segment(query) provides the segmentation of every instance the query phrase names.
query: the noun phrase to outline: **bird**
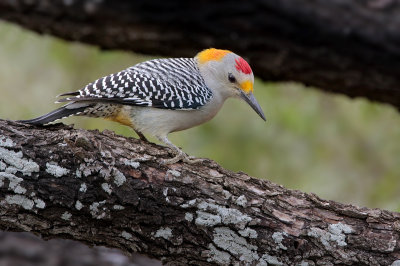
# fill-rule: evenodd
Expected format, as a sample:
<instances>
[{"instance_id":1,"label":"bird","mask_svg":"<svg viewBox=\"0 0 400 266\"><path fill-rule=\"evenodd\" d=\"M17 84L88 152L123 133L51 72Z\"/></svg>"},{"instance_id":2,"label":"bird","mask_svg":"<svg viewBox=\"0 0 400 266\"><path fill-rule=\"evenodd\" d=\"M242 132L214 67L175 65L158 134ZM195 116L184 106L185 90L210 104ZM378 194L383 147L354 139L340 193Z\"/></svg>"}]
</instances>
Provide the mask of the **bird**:
<instances>
[{"instance_id":1,"label":"bird","mask_svg":"<svg viewBox=\"0 0 400 266\"><path fill-rule=\"evenodd\" d=\"M191 58L177 58L155 59L142 62L118 72L98 79L79 90L58 95L64 97L56 102L66 104L61 107L42 116L28 120L20 120L19 122L35 125L44 125L59 119L71 116L79 116L98 117L117 122L130 127L135 131L141 140L147 141L145 134L151 135L169 147L175 156L169 159L162 160L162 164L171 164L181 161L187 163L198 163L203 159L195 159L185 153L168 139L168 133L180 131L205 123L215 116L228 98L238 98L243 100L266 122L264 113L253 93L254 75L250 65L240 56L231 51L213 48L209 48L201 51L195 56Z\"/></svg>"}]
</instances>

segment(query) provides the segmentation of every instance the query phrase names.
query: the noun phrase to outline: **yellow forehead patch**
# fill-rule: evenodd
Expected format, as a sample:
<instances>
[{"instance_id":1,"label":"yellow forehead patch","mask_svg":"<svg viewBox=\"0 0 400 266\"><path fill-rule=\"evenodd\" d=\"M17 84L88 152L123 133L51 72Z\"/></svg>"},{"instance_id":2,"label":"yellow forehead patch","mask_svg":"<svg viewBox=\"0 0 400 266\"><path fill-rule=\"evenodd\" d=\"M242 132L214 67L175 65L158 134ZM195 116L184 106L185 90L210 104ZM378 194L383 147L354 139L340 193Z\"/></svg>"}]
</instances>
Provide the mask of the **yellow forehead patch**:
<instances>
[{"instance_id":1,"label":"yellow forehead patch","mask_svg":"<svg viewBox=\"0 0 400 266\"><path fill-rule=\"evenodd\" d=\"M247 80L243 82L240 85L241 89L247 94L251 92L253 92L253 83L249 80Z\"/></svg>"},{"instance_id":2,"label":"yellow forehead patch","mask_svg":"<svg viewBox=\"0 0 400 266\"><path fill-rule=\"evenodd\" d=\"M200 63L202 64L212 60L216 61L220 61L223 57L229 53L231 53L231 51L227 50L223 50L212 48L204 50L197 55L198 58Z\"/></svg>"}]
</instances>

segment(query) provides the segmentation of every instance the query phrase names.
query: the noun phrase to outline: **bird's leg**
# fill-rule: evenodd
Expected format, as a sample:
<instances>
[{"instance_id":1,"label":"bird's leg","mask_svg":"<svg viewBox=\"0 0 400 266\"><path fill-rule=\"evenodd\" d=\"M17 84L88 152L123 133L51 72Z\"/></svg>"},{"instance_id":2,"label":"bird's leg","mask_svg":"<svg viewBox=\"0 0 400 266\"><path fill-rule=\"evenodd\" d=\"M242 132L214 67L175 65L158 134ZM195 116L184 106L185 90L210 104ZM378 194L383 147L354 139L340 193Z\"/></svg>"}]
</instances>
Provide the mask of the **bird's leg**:
<instances>
[{"instance_id":1,"label":"bird's leg","mask_svg":"<svg viewBox=\"0 0 400 266\"><path fill-rule=\"evenodd\" d=\"M134 130L135 132L139 137L142 141L144 141L148 142L147 138L139 131L135 129Z\"/></svg>"},{"instance_id":2,"label":"bird's leg","mask_svg":"<svg viewBox=\"0 0 400 266\"><path fill-rule=\"evenodd\" d=\"M164 137L158 137L158 139L164 143L169 147L170 147L175 155L176 156L170 159L165 159L161 162L164 164L172 164L177 162L181 160L182 161L190 164L199 163L203 161L203 159L192 159L180 149L171 142L170 142L166 136Z\"/></svg>"}]
</instances>

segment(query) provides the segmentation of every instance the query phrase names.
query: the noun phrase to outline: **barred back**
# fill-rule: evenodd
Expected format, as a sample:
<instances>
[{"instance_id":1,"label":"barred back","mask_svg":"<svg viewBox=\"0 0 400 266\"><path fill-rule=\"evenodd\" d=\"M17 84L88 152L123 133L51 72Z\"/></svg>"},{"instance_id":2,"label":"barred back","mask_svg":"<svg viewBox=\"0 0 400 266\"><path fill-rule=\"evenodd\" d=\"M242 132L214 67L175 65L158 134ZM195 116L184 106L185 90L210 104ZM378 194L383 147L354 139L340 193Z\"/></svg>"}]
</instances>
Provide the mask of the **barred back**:
<instances>
[{"instance_id":1,"label":"barred back","mask_svg":"<svg viewBox=\"0 0 400 266\"><path fill-rule=\"evenodd\" d=\"M74 97L70 97L59 100L59 102L74 101L82 101L105 102L139 106L148 106L165 109L196 109L206 104L212 98L212 93L205 83L193 58L175 58L171 59L157 59L144 62L114 74L99 79L89 84L77 93L63 94L66 95L74 95Z\"/></svg>"}]
</instances>

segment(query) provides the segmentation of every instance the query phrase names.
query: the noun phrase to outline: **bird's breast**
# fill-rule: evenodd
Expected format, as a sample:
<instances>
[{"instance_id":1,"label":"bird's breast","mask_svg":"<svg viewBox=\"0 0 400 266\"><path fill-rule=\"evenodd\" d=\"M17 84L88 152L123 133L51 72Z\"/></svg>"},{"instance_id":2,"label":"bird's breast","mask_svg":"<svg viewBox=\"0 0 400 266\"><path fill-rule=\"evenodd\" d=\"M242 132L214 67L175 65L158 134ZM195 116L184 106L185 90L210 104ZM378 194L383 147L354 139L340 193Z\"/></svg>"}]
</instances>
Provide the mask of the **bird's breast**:
<instances>
[{"instance_id":1,"label":"bird's breast","mask_svg":"<svg viewBox=\"0 0 400 266\"><path fill-rule=\"evenodd\" d=\"M142 132L157 136L165 135L171 132L180 131L205 123L214 117L218 112L222 106L223 102L219 101L215 102L211 101L198 109L190 110L178 110L163 109L148 107L140 107L134 106L130 107L130 111L133 123L135 128Z\"/></svg>"}]
</instances>

